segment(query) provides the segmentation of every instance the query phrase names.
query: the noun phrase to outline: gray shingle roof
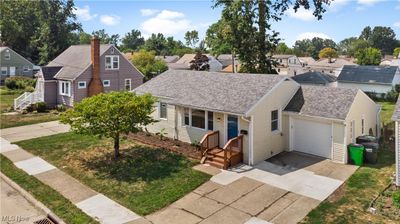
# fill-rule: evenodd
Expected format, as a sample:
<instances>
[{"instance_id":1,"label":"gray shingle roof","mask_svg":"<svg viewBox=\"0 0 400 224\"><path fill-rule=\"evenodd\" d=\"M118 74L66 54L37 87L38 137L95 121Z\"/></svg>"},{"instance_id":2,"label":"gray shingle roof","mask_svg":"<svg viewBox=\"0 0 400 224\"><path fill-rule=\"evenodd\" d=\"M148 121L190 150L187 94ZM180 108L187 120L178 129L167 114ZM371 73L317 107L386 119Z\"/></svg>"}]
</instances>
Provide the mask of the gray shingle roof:
<instances>
[{"instance_id":1,"label":"gray shingle roof","mask_svg":"<svg viewBox=\"0 0 400 224\"><path fill-rule=\"evenodd\" d=\"M41 69L41 73L45 81L46 80L54 80L54 76L62 69L62 66L42 66Z\"/></svg>"},{"instance_id":2,"label":"gray shingle roof","mask_svg":"<svg viewBox=\"0 0 400 224\"><path fill-rule=\"evenodd\" d=\"M392 116L392 120L396 121L400 121L400 96L397 101L395 109Z\"/></svg>"},{"instance_id":3,"label":"gray shingle roof","mask_svg":"<svg viewBox=\"0 0 400 224\"><path fill-rule=\"evenodd\" d=\"M57 74L56 79L74 79L80 75L91 63L91 57L90 53L91 45L72 45L62 53L48 64L48 66L63 66L62 70ZM102 45L100 47L100 56L113 45L107 44Z\"/></svg>"},{"instance_id":4,"label":"gray shingle roof","mask_svg":"<svg viewBox=\"0 0 400 224\"><path fill-rule=\"evenodd\" d=\"M258 74L228 73L208 72L190 71L168 70L155 78L147 82L134 90L139 93L149 93L161 98L167 103L197 108L214 111L226 112L243 115L278 83L286 78L285 76Z\"/></svg>"},{"instance_id":5,"label":"gray shingle roof","mask_svg":"<svg viewBox=\"0 0 400 224\"><path fill-rule=\"evenodd\" d=\"M338 77L338 82L345 82L368 83L374 83L387 84L391 84L398 68L397 66L372 66L350 65L345 65L341 71Z\"/></svg>"},{"instance_id":6,"label":"gray shingle roof","mask_svg":"<svg viewBox=\"0 0 400 224\"><path fill-rule=\"evenodd\" d=\"M286 111L296 112L301 115L314 116L320 117L337 119L344 120L347 116L353 102L358 91L357 89L348 89L331 87L313 86L302 86L297 92L286 107L285 110Z\"/></svg>"},{"instance_id":7,"label":"gray shingle roof","mask_svg":"<svg viewBox=\"0 0 400 224\"><path fill-rule=\"evenodd\" d=\"M336 81L336 77L335 76L319 72L305 72L307 73L300 74L292 77L292 79L299 83L304 84L320 84L325 85Z\"/></svg>"}]
</instances>

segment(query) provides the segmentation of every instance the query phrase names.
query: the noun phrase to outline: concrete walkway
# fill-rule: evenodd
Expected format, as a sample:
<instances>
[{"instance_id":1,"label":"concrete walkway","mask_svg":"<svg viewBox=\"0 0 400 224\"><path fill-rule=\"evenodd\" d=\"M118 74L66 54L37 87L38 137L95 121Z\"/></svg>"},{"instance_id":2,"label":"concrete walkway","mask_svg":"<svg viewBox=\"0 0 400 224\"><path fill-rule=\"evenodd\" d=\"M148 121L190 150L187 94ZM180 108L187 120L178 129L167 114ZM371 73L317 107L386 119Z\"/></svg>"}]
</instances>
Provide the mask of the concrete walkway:
<instances>
[{"instance_id":1,"label":"concrete walkway","mask_svg":"<svg viewBox=\"0 0 400 224\"><path fill-rule=\"evenodd\" d=\"M2 129L0 129L0 136L10 142L14 142L24 140L40 137L52 135L60 133L64 133L69 131L69 126L67 125L62 124L58 121L53 121L49 122L41 123L38 124L28 125L17 127Z\"/></svg>"},{"instance_id":2,"label":"concrete walkway","mask_svg":"<svg viewBox=\"0 0 400 224\"><path fill-rule=\"evenodd\" d=\"M1 137L0 142L1 148L0 153L7 157L9 159L19 168L23 170L30 175L34 176L41 181L56 190L87 214L102 223L109 224L116 224L131 223L136 220L140 220L140 216L103 195L96 192L91 189L39 157L33 155L20 148L16 145L12 144L7 140Z\"/></svg>"}]
</instances>

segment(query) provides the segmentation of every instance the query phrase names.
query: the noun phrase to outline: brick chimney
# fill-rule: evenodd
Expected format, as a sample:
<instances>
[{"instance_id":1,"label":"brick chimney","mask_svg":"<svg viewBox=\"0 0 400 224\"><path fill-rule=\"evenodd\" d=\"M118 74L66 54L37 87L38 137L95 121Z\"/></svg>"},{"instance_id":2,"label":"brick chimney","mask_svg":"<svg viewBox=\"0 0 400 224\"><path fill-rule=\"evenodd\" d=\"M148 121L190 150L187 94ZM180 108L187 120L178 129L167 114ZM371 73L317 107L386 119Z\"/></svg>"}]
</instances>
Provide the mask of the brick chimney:
<instances>
[{"instance_id":1,"label":"brick chimney","mask_svg":"<svg viewBox=\"0 0 400 224\"><path fill-rule=\"evenodd\" d=\"M100 78L100 42L98 38L99 37L94 36L91 40L91 56L92 74L92 78L88 86L88 96L91 96L96 95L103 92L103 87L102 82Z\"/></svg>"}]
</instances>

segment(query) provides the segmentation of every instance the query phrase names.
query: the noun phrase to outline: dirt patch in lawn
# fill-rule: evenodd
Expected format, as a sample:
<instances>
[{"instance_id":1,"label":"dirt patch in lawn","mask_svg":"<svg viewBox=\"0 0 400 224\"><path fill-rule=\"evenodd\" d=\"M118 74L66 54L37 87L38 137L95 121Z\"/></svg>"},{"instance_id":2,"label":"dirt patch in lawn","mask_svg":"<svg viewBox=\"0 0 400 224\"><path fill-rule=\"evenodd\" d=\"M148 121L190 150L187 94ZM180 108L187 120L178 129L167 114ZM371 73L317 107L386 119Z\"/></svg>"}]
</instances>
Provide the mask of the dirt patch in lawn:
<instances>
[{"instance_id":1,"label":"dirt patch in lawn","mask_svg":"<svg viewBox=\"0 0 400 224\"><path fill-rule=\"evenodd\" d=\"M400 188L395 186L396 185L392 184L384 191L383 191L373 204L374 205L371 206L375 208L377 213L381 215L386 216L392 219L399 220L400 220L400 208L395 205L394 200L394 194L399 194L400 190Z\"/></svg>"},{"instance_id":2,"label":"dirt patch in lawn","mask_svg":"<svg viewBox=\"0 0 400 224\"><path fill-rule=\"evenodd\" d=\"M159 136L154 135L143 132L138 132L140 133L133 134L129 134L128 137L129 138L145 144L160 148L162 148L185 156L193 159L200 160L201 158L201 152L198 147L192 145L188 143L182 142L178 140L174 140L169 138L163 137L162 141Z\"/></svg>"}]
</instances>

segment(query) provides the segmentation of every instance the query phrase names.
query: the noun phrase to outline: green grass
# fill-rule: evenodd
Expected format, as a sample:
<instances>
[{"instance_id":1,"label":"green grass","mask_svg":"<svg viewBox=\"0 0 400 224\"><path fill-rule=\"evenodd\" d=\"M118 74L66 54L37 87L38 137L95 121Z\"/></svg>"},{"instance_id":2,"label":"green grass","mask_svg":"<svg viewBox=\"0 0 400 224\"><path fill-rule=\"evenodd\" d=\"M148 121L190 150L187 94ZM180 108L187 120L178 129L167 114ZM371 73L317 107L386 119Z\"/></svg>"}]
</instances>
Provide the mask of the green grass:
<instances>
[{"instance_id":1,"label":"green grass","mask_svg":"<svg viewBox=\"0 0 400 224\"><path fill-rule=\"evenodd\" d=\"M13 107L14 103L14 99L21 95L23 92L24 91L16 90L9 90L4 87L1 87L0 90L0 113L2 113L8 110Z\"/></svg>"},{"instance_id":2,"label":"green grass","mask_svg":"<svg viewBox=\"0 0 400 224\"><path fill-rule=\"evenodd\" d=\"M385 124L391 123L392 122L391 118L396 104L392 102L377 102L382 106L381 115L381 122L383 122Z\"/></svg>"},{"instance_id":3,"label":"green grass","mask_svg":"<svg viewBox=\"0 0 400 224\"><path fill-rule=\"evenodd\" d=\"M29 114L22 114L8 115L0 114L0 129L14 127L27 125L40 123L52 121L60 119L59 118L59 116L55 114L49 113L33 113Z\"/></svg>"},{"instance_id":4,"label":"green grass","mask_svg":"<svg viewBox=\"0 0 400 224\"><path fill-rule=\"evenodd\" d=\"M191 191L208 180L211 176L192 169L197 162L188 159L180 155L163 150L136 143L130 140L122 140L121 145L121 156L118 160L113 159L112 141L89 136L84 136L71 133L65 133L56 135L23 141L15 143L30 152L43 158L95 190L104 194L140 215L146 215L156 211L168 205Z\"/></svg>"},{"instance_id":5,"label":"green grass","mask_svg":"<svg viewBox=\"0 0 400 224\"><path fill-rule=\"evenodd\" d=\"M0 155L0 166L1 172L7 176L11 179L21 187L27 191L67 223L75 223L79 224L84 223L99 223L94 220L83 212L68 200L59 193L48 186L44 184L34 177L29 175L23 171L13 165L11 161L2 155Z\"/></svg>"}]
</instances>

